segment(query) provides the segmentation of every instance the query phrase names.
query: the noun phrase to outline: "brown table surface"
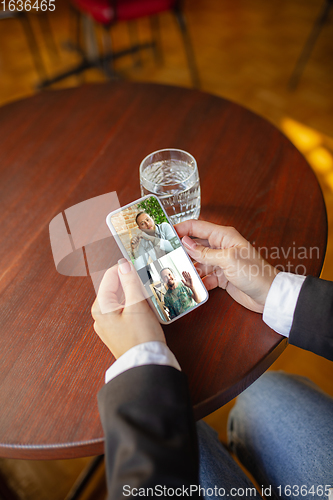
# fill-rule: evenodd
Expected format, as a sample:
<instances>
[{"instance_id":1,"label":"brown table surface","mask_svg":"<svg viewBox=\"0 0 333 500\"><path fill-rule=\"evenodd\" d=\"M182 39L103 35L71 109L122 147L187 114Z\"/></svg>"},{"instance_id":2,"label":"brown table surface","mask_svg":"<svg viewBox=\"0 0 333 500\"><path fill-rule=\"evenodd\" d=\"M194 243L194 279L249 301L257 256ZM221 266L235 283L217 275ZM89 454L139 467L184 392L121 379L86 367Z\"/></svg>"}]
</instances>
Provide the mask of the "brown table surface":
<instances>
[{"instance_id":1,"label":"brown table surface","mask_svg":"<svg viewBox=\"0 0 333 500\"><path fill-rule=\"evenodd\" d=\"M1 332L0 339L0 457L46 459L67 458L103 453L103 435L98 412L96 395L104 382L104 373L114 359L93 331L90 310L95 294L90 277L69 277L58 274L55 268L49 240L49 222L59 213L81 201L116 190L122 206L140 197L138 168L141 160L153 150L170 147L188 150L197 159L202 189L201 219L220 224L234 226L257 247L269 246L270 262L296 269L296 265L305 265L307 274L319 275L325 254L327 231L326 213L321 190L308 164L287 138L268 122L242 107L228 101L202 92L166 86L122 82L41 93L28 99L12 103L0 109L0 190L1 194L0 269ZM222 289L211 291L208 303L164 329L168 343L188 377L196 418L203 417L236 396L264 372L285 348L286 340L265 325L260 315L246 310L232 300ZM310 259L310 247L318 247L318 254L314 250Z\"/></svg>"}]
</instances>

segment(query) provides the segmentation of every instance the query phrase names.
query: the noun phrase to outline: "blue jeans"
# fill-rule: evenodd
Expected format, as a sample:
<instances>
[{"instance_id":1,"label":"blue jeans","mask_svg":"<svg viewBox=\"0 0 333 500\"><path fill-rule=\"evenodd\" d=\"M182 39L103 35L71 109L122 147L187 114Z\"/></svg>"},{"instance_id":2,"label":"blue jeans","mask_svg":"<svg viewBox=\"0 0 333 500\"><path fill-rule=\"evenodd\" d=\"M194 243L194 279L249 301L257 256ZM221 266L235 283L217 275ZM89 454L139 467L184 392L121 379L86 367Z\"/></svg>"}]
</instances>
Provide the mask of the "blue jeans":
<instances>
[{"instance_id":1,"label":"blue jeans","mask_svg":"<svg viewBox=\"0 0 333 500\"><path fill-rule=\"evenodd\" d=\"M197 422L197 429L199 445L199 482L201 489L200 493L202 497L207 500L212 500L224 498L235 499L244 499L247 492L247 496L260 499L260 497L256 491L255 487L231 456L225 447L219 442L217 432L203 421Z\"/></svg>"},{"instance_id":2,"label":"blue jeans","mask_svg":"<svg viewBox=\"0 0 333 500\"><path fill-rule=\"evenodd\" d=\"M328 486L333 487L333 400L307 379L281 372L267 372L237 398L237 402L229 416L228 426L229 446L255 478L267 498L291 500L323 500L328 498ZM255 496L247 488L254 487L228 453L219 442L214 432L204 422L198 422L200 464L199 480L203 488L218 486L225 489L225 496L240 498ZM202 495L207 499L221 498L222 489L219 496Z\"/></svg>"}]
</instances>

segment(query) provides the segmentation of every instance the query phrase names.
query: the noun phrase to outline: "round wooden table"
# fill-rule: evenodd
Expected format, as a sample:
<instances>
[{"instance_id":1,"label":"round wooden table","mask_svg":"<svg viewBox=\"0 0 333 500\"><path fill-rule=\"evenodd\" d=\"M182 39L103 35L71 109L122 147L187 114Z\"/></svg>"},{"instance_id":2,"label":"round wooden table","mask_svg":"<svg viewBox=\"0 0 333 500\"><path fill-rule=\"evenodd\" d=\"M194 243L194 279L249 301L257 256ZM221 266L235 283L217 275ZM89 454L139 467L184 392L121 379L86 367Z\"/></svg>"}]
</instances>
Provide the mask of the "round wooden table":
<instances>
[{"instance_id":1,"label":"round wooden table","mask_svg":"<svg viewBox=\"0 0 333 500\"><path fill-rule=\"evenodd\" d=\"M189 151L197 160L201 180L202 202L201 219L235 227L252 243L266 253L270 262L295 272L319 275L325 254L327 231L326 212L321 191L312 170L294 146L270 123L242 107L223 99L197 91L167 86L121 82L42 93L0 108L0 188L1 194L0 269L1 325L0 348L1 357L0 378L0 456L13 458L54 459L92 455L103 453L103 434L98 412L96 394L104 383L104 372L113 361L113 357L94 332L90 310L95 294L90 277L65 277L56 271L49 239L49 223L58 214L80 202L115 190L122 206L139 198L139 163L148 153L161 148L172 147ZM221 289L211 291L208 303L165 329L167 341L188 377L196 418L203 417L236 396L262 374L286 347L286 340L266 326L259 315L242 308Z\"/></svg>"}]
</instances>

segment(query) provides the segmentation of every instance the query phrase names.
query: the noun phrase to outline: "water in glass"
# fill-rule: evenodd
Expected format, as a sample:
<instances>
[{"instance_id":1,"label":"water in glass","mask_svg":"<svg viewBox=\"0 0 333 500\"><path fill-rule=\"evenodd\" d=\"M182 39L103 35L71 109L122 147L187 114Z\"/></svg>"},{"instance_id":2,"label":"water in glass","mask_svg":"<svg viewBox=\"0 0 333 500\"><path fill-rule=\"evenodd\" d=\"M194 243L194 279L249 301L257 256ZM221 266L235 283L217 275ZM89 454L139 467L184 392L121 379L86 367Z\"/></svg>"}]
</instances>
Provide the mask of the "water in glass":
<instances>
[{"instance_id":1,"label":"water in glass","mask_svg":"<svg viewBox=\"0 0 333 500\"><path fill-rule=\"evenodd\" d=\"M192 218L196 219L199 217L201 204L200 183L197 168L184 161L172 159L168 159L147 165L140 178L142 196L149 194L154 194L159 198L168 216L173 224Z\"/></svg>"}]
</instances>

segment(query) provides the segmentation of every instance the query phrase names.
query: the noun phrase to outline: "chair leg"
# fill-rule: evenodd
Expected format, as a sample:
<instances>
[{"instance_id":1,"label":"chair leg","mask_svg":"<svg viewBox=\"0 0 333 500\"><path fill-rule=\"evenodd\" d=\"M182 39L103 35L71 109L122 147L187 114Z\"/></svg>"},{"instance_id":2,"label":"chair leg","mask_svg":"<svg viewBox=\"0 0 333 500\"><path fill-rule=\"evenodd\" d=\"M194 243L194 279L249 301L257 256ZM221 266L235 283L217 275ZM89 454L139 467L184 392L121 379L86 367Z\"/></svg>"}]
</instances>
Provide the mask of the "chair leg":
<instances>
[{"instance_id":1,"label":"chair leg","mask_svg":"<svg viewBox=\"0 0 333 500\"><path fill-rule=\"evenodd\" d=\"M19 16L22 25L25 32L26 38L32 55L37 72L39 76L42 80L46 78L46 73L45 69L39 50L38 45L28 16L25 12L21 12Z\"/></svg>"},{"instance_id":2,"label":"chair leg","mask_svg":"<svg viewBox=\"0 0 333 500\"><path fill-rule=\"evenodd\" d=\"M19 496L17 494L14 489L13 490L7 482L7 479L5 475L4 476L1 470L0 471L0 496L1 500L19 500Z\"/></svg>"},{"instance_id":3,"label":"chair leg","mask_svg":"<svg viewBox=\"0 0 333 500\"><path fill-rule=\"evenodd\" d=\"M139 42L138 31L137 22L134 20L127 22L130 39L130 41L132 48L135 47L139 46ZM137 66L141 67L142 65L142 61L141 54L139 50L133 50L132 54L134 65Z\"/></svg>"},{"instance_id":4,"label":"chair leg","mask_svg":"<svg viewBox=\"0 0 333 500\"><path fill-rule=\"evenodd\" d=\"M92 477L102 463L104 459L104 455L101 455L94 457L88 465L82 472L67 495L65 500L77 500L83 492L86 486L89 482Z\"/></svg>"},{"instance_id":5,"label":"chair leg","mask_svg":"<svg viewBox=\"0 0 333 500\"><path fill-rule=\"evenodd\" d=\"M88 36L86 32L87 30L93 31L93 27L86 21L84 16L77 10L70 6L70 13L72 14L70 17L70 36L73 32L75 36L74 41L68 41L64 46L65 49L79 54L80 60L77 65L66 71L58 74L50 78L51 79L46 78L41 81L37 88L40 90L43 89L72 76L76 76L79 84L84 84L84 71L94 66L92 62L88 58L86 52L87 38ZM90 38L94 36L94 34L89 33ZM91 52L89 57L92 57ZM97 42L95 40L95 47Z\"/></svg>"},{"instance_id":6,"label":"chair leg","mask_svg":"<svg viewBox=\"0 0 333 500\"><path fill-rule=\"evenodd\" d=\"M187 28L184 14L178 5L174 9L174 13L177 21L180 28L187 57L189 67L191 75L192 83L194 88L200 88L200 80L192 44L190 38Z\"/></svg>"},{"instance_id":7,"label":"chair leg","mask_svg":"<svg viewBox=\"0 0 333 500\"><path fill-rule=\"evenodd\" d=\"M72 7L71 6L72 17L71 15L74 38L75 36L74 50L80 54L82 61L86 60L85 59L85 55L84 51L82 47L82 21L80 12ZM77 73L76 77L79 85L83 85L85 82L85 78L84 71Z\"/></svg>"},{"instance_id":8,"label":"chair leg","mask_svg":"<svg viewBox=\"0 0 333 500\"><path fill-rule=\"evenodd\" d=\"M114 57L112 45L111 31L111 27L105 26L103 28L103 50L104 54L103 61L103 70L106 75L108 79L114 80L119 78L114 68Z\"/></svg>"},{"instance_id":9,"label":"chair leg","mask_svg":"<svg viewBox=\"0 0 333 500\"><path fill-rule=\"evenodd\" d=\"M332 4L332 0L326 0L323 8L319 16L316 21L312 30L307 40L299 58L296 64L288 84L288 88L291 90L295 90L299 82L300 77L304 70L307 61L309 57L321 30L323 26L327 20Z\"/></svg>"},{"instance_id":10,"label":"chair leg","mask_svg":"<svg viewBox=\"0 0 333 500\"><path fill-rule=\"evenodd\" d=\"M80 11L76 9L73 5L69 4L69 39L63 45L64 49L74 52L78 53L83 59L85 55L84 50L82 44L82 24L81 15Z\"/></svg>"},{"instance_id":11,"label":"chair leg","mask_svg":"<svg viewBox=\"0 0 333 500\"><path fill-rule=\"evenodd\" d=\"M150 22L150 26L153 42L154 43L153 47L154 55L155 59L158 64L163 64L164 60L162 49L161 37L160 30L160 24L158 15L156 15L149 18Z\"/></svg>"},{"instance_id":12,"label":"chair leg","mask_svg":"<svg viewBox=\"0 0 333 500\"><path fill-rule=\"evenodd\" d=\"M62 43L62 47L67 51L74 52L80 55L81 59L84 59L85 57L84 49L82 45L82 28L81 15L80 11L76 9L69 3L69 39Z\"/></svg>"},{"instance_id":13,"label":"chair leg","mask_svg":"<svg viewBox=\"0 0 333 500\"><path fill-rule=\"evenodd\" d=\"M49 51L52 55L53 55L54 59L59 60L59 53L56 45L51 26L48 13L46 12L45 12L37 16L42 34Z\"/></svg>"},{"instance_id":14,"label":"chair leg","mask_svg":"<svg viewBox=\"0 0 333 500\"><path fill-rule=\"evenodd\" d=\"M83 14L81 16L83 30L83 34L84 52L88 61L96 61L99 57L99 50L95 30L94 20L87 15Z\"/></svg>"},{"instance_id":15,"label":"chair leg","mask_svg":"<svg viewBox=\"0 0 333 500\"><path fill-rule=\"evenodd\" d=\"M89 68L97 68L102 71L110 79L119 79L120 77L114 69L113 64L115 60L141 50L146 49L151 49L153 44L150 42L139 44L132 47L115 52L112 51L111 37L109 31L111 27L107 26L103 27L103 54L100 54L96 34L94 30L95 26L92 20L86 15L80 13L80 20L74 28L77 36L77 45L73 44L67 44L69 49L75 51L81 55L81 61L74 67L49 79L43 79L38 86L39 89L45 88L71 76L80 75Z\"/></svg>"}]
</instances>

